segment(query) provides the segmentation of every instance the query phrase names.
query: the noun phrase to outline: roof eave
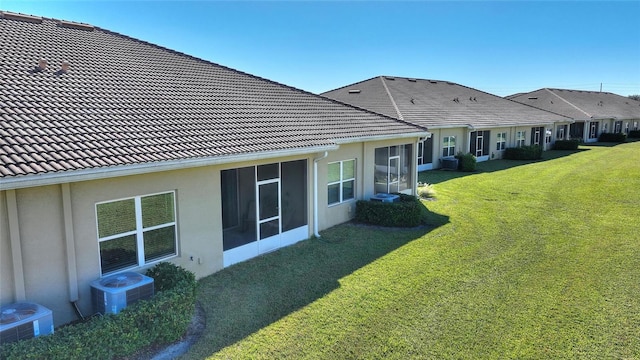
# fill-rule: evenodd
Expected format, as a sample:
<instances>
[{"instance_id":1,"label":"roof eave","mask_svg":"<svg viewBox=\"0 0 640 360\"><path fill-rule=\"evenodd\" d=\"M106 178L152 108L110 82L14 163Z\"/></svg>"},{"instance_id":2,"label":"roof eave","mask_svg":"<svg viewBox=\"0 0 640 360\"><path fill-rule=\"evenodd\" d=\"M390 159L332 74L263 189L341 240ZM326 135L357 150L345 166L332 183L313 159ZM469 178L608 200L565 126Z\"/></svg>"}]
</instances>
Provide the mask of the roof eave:
<instances>
[{"instance_id":1,"label":"roof eave","mask_svg":"<svg viewBox=\"0 0 640 360\"><path fill-rule=\"evenodd\" d=\"M375 136L369 136L344 138L335 140L336 144L344 144L358 142L381 141L387 140L398 139L414 138L419 137L431 137L431 133L428 131L422 131L420 132L415 132L396 134L391 134Z\"/></svg>"},{"instance_id":2,"label":"roof eave","mask_svg":"<svg viewBox=\"0 0 640 360\"><path fill-rule=\"evenodd\" d=\"M337 150L340 145L334 144L303 148L232 155L227 156L177 160L139 164L125 165L120 166L42 174L34 174L2 179L0 183L0 190L10 190L75 182L95 180L118 177L145 174L206 166L219 165L238 162L259 160L291 156L312 154L320 152Z\"/></svg>"}]
</instances>

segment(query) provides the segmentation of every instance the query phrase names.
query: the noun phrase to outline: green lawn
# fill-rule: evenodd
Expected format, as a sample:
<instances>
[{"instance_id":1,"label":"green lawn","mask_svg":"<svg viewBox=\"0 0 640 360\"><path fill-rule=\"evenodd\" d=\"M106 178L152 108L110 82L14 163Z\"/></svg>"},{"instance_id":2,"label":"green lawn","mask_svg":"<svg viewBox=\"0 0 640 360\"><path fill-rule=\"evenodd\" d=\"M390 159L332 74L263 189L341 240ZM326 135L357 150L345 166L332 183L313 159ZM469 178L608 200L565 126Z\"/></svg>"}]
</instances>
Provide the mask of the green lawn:
<instances>
[{"instance_id":1,"label":"green lawn","mask_svg":"<svg viewBox=\"0 0 640 360\"><path fill-rule=\"evenodd\" d=\"M577 152L546 152L546 160L534 163L498 161L479 164L479 172L472 174L438 171L421 173L421 180L436 184L437 200L424 203L433 212L431 228L406 230L382 230L347 224L321 232L322 236L221 271L201 281L199 296L207 315L207 330L185 358L342 359L382 358L479 359L640 359L640 141L611 147L588 146Z\"/></svg>"}]
</instances>

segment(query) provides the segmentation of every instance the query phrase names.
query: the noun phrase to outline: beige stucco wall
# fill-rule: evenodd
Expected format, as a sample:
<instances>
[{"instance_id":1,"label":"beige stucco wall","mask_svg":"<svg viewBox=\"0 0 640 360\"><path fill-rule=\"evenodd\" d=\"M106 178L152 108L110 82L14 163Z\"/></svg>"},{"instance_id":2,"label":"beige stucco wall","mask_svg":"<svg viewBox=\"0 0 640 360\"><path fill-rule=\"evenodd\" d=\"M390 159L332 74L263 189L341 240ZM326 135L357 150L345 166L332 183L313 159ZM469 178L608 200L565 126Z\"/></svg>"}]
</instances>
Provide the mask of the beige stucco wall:
<instances>
[{"instance_id":1,"label":"beige stucco wall","mask_svg":"<svg viewBox=\"0 0 640 360\"><path fill-rule=\"evenodd\" d=\"M454 136L456 137L456 142L455 153L468 150L469 129L466 127L462 127L458 128L454 128L434 129L429 131L432 133L434 147L433 152L433 158L432 160L433 168L436 169L441 167L440 160L442 158L443 144L443 140L445 137Z\"/></svg>"},{"instance_id":2,"label":"beige stucco wall","mask_svg":"<svg viewBox=\"0 0 640 360\"><path fill-rule=\"evenodd\" d=\"M194 272L198 278L210 274L222 268L222 246L219 172L213 167L193 169L81 182L70 184L72 223L72 233L75 244L77 283L79 294L78 306L85 315L91 314L90 290L89 283L101 276L95 214L95 203L154 193L175 190L178 228L178 256L169 260ZM53 185L15 190L17 204L26 296L26 300L39 303L53 310L55 324L59 325L76 319L70 300L70 284L67 270L66 245L61 185ZM13 271L11 259L10 237L5 225L7 216L4 210L0 220L2 227L0 234L2 305L18 300L13 289ZM6 192L2 191L2 207L6 210ZM189 260L190 255L194 255L194 261Z\"/></svg>"},{"instance_id":3,"label":"beige stucco wall","mask_svg":"<svg viewBox=\"0 0 640 360\"><path fill-rule=\"evenodd\" d=\"M223 268L223 259L220 170L302 159L307 159L308 216L309 236L313 236L313 160L323 154L310 154L306 156L288 157L137 175L11 190L16 196L19 239L22 252L23 272L13 267L7 198L7 191L0 191L0 300L3 305L19 300L15 291L14 273L25 282L25 300L39 303L53 310L55 326L78 319L70 302L77 286L78 305L84 316L92 313L89 283L101 276L95 209L96 203L175 190L178 239L178 255L168 260L196 273L197 279L209 275ZM355 200L328 207L327 202L327 164L334 161L356 159L356 199L364 199L373 195L374 167L374 151L377 147L408 144L416 145L417 138L340 145L338 150L328 152L328 157L318 161L318 210L319 229L323 230L353 218L355 214ZM70 211L65 213L63 189L68 186ZM71 244L75 259L69 263L67 257L67 244ZM134 270L142 272L154 264L149 265ZM69 228L65 229L65 215ZM75 275L77 282L70 281Z\"/></svg>"}]
</instances>

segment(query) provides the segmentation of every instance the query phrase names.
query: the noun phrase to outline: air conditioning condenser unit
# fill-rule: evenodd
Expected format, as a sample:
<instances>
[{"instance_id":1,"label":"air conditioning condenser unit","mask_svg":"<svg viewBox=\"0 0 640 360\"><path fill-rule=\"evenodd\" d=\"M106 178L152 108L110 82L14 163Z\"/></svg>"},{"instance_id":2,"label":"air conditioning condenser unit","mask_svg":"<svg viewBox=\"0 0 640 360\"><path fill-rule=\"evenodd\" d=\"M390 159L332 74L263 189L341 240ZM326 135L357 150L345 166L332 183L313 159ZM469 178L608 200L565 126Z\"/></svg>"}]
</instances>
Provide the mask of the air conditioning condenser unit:
<instances>
[{"instance_id":1,"label":"air conditioning condenser unit","mask_svg":"<svg viewBox=\"0 0 640 360\"><path fill-rule=\"evenodd\" d=\"M3 344L53 333L54 331L53 319L51 310L39 304L28 302L18 302L0 307L0 344Z\"/></svg>"},{"instance_id":2,"label":"air conditioning condenser unit","mask_svg":"<svg viewBox=\"0 0 640 360\"><path fill-rule=\"evenodd\" d=\"M134 272L125 272L119 274L111 275L91 282L91 288L93 308L95 312L103 314L117 314L127 306L139 300L150 298L154 293L154 282L153 278Z\"/></svg>"},{"instance_id":3,"label":"air conditioning condenser unit","mask_svg":"<svg viewBox=\"0 0 640 360\"><path fill-rule=\"evenodd\" d=\"M399 195L395 194L381 193L377 193L376 195L370 198L371 201L386 202L395 202L400 201Z\"/></svg>"}]
</instances>

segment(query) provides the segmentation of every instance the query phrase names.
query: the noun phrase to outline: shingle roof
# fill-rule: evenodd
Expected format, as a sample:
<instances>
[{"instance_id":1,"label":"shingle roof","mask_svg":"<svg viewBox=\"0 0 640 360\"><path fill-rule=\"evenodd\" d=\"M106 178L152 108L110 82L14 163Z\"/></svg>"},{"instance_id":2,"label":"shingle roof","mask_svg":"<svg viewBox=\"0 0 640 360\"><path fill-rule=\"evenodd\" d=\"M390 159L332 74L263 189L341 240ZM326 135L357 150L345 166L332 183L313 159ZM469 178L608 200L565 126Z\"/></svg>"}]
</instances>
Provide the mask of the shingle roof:
<instances>
[{"instance_id":1,"label":"shingle roof","mask_svg":"<svg viewBox=\"0 0 640 360\"><path fill-rule=\"evenodd\" d=\"M330 146L343 139L370 138L425 132L424 128L369 112L290 87L96 27L36 17L28 17L2 12L0 23L0 178L5 178L127 165L300 149ZM38 70L39 59L47 59L47 68ZM61 71L61 62L69 62L68 72Z\"/></svg>"},{"instance_id":2,"label":"shingle roof","mask_svg":"<svg viewBox=\"0 0 640 360\"><path fill-rule=\"evenodd\" d=\"M543 88L529 93L510 95L509 99L536 107L565 115L575 119L596 119L605 118L628 119L640 119L640 102L626 97L606 92Z\"/></svg>"},{"instance_id":3,"label":"shingle roof","mask_svg":"<svg viewBox=\"0 0 640 360\"><path fill-rule=\"evenodd\" d=\"M402 119L431 128L458 126L472 126L476 128L506 126L545 124L556 121L567 121L566 117L521 104L507 99L448 81L380 76L324 93L321 95L349 104L390 116Z\"/></svg>"}]
</instances>

